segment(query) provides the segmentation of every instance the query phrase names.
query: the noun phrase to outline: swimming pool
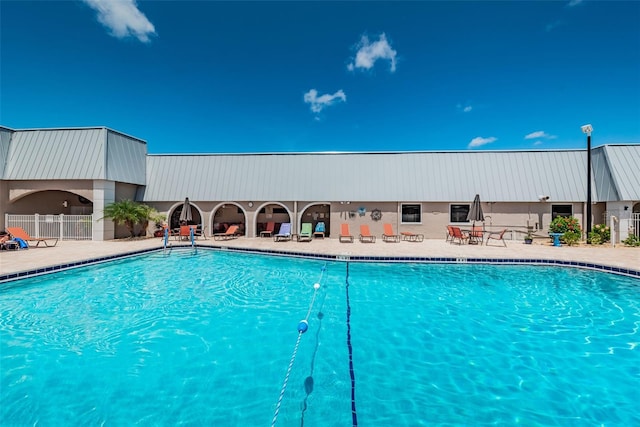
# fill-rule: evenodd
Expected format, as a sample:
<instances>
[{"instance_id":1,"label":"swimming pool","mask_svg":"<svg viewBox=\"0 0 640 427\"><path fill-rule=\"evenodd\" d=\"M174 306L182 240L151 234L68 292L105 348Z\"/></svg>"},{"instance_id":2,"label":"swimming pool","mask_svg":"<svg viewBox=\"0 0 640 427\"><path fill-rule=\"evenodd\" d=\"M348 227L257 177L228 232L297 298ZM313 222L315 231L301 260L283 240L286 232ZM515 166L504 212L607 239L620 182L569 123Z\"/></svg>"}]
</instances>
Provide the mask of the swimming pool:
<instances>
[{"instance_id":1,"label":"swimming pool","mask_svg":"<svg viewBox=\"0 0 640 427\"><path fill-rule=\"evenodd\" d=\"M637 425L640 375L640 308L638 279L579 269L532 266L355 263L266 256L206 250L173 250L169 256L155 253L5 284L0 293L1 382L0 425L269 425L276 418L276 425L462 425L505 424L544 425ZM309 330L298 339L298 322L308 317Z\"/></svg>"}]
</instances>

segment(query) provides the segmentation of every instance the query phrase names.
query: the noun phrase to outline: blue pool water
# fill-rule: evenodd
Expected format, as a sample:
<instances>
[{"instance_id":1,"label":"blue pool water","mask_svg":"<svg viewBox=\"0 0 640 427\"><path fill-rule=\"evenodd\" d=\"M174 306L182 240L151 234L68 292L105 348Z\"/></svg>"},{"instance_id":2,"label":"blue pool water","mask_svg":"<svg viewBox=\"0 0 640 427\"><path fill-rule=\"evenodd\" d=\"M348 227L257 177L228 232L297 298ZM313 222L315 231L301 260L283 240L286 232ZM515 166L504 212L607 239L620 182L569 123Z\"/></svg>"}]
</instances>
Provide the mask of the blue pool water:
<instances>
[{"instance_id":1,"label":"blue pool water","mask_svg":"<svg viewBox=\"0 0 640 427\"><path fill-rule=\"evenodd\" d=\"M168 256L152 254L5 284L0 290L0 425L192 425L245 426L272 425L327 426L508 425L640 425L637 403L640 399L640 284L638 279L579 269L532 266L345 263L201 250L197 253L175 250ZM299 321L308 317L309 328L297 345Z\"/></svg>"}]
</instances>

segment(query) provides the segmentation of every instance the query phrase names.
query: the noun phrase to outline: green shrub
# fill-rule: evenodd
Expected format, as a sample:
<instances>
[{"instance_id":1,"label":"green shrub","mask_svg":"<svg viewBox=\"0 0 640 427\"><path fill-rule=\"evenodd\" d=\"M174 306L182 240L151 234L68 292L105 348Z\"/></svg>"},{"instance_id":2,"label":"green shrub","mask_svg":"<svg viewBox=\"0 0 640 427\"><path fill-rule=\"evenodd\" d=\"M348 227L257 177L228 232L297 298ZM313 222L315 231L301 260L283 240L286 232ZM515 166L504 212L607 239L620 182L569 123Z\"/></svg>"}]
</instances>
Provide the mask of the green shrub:
<instances>
[{"instance_id":1,"label":"green shrub","mask_svg":"<svg viewBox=\"0 0 640 427\"><path fill-rule=\"evenodd\" d=\"M603 224L596 224L588 235L589 243L599 245L610 241L610 228Z\"/></svg>"},{"instance_id":2,"label":"green shrub","mask_svg":"<svg viewBox=\"0 0 640 427\"><path fill-rule=\"evenodd\" d=\"M577 218L570 216L569 217L557 216L551 223L549 227L549 233L564 233L560 238L562 242L570 246L577 243L581 240L582 232L580 224Z\"/></svg>"},{"instance_id":3,"label":"green shrub","mask_svg":"<svg viewBox=\"0 0 640 427\"><path fill-rule=\"evenodd\" d=\"M568 245L568 246L572 246L578 243L581 239L581 233L576 231L567 231L569 232L565 232L561 238L562 242Z\"/></svg>"},{"instance_id":4,"label":"green shrub","mask_svg":"<svg viewBox=\"0 0 640 427\"><path fill-rule=\"evenodd\" d=\"M630 234L627 238L622 241L622 243L628 246L636 246L636 247L640 246L640 238L634 234Z\"/></svg>"},{"instance_id":5,"label":"green shrub","mask_svg":"<svg viewBox=\"0 0 640 427\"><path fill-rule=\"evenodd\" d=\"M576 232L581 233L581 227L579 222L576 217L570 216L569 217L557 216L551 223L548 230L552 233L557 233Z\"/></svg>"}]
</instances>

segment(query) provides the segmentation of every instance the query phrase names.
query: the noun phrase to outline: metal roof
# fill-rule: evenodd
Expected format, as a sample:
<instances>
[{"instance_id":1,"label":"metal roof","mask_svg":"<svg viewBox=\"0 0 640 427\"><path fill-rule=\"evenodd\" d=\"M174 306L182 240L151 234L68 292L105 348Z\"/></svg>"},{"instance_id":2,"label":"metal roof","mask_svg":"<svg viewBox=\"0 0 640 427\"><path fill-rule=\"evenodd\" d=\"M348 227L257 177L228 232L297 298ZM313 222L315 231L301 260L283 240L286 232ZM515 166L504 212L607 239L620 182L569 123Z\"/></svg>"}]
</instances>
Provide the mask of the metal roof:
<instances>
[{"instance_id":1,"label":"metal roof","mask_svg":"<svg viewBox=\"0 0 640 427\"><path fill-rule=\"evenodd\" d=\"M146 142L105 128L76 128L67 129L16 130L11 133L6 156L6 162L2 176L6 180L71 180L102 179L144 185L146 177Z\"/></svg>"},{"instance_id":2,"label":"metal roof","mask_svg":"<svg viewBox=\"0 0 640 427\"><path fill-rule=\"evenodd\" d=\"M612 179L617 191L618 198L612 200L640 200L640 145L606 145L601 147L606 155L611 174Z\"/></svg>"},{"instance_id":3,"label":"metal roof","mask_svg":"<svg viewBox=\"0 0 640 427\"><path fill-rule=\"evenodd\" d=\"M287 201L298 200L321 201L426 201L444 202L472 200L475 194L480 194L483 201L505 201L522 202L537 201L540 195L550 195L549 201L579 202L586 200L586 150L559 150L555 151L498 151L383 153L345 153L224 155L147 155L147 185L143 199L148 202L181 200L188 196L192 200L272 200Z\"/></svg>"}]
</instances>

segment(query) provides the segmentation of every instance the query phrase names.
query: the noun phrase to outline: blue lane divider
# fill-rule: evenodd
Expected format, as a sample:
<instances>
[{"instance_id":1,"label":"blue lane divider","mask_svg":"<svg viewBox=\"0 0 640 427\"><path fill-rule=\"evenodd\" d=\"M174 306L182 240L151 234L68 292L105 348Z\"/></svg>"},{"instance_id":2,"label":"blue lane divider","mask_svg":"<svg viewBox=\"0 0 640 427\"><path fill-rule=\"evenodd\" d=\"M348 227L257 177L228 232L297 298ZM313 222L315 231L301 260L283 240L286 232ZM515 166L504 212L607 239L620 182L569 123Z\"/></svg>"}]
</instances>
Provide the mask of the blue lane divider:
<instances>
[{"instance_id":1,"label":"blue lane divider","mask_svg":"<svg viewBox=\"0 0 640 427\"><path fill-rule=\"evenodd\" d=\"M346 318L347 326L347 341L349 360L349 369L351 381L351 398L352 420L352 424L354 427L358 425L355 398L355 374L353 366L353 355L351 339L351 334L350 319L351 311L349 297L349 261L346 264L346 298L347 314Z\"/></svg>"},{"instance_id":2,"label":"blue lane divider","mask_svg":"<svg viewBox=\"0 0 640 427\"><path fill-rule=\"evenodd\" d=\"M314 291L306 316L299 322L297 327L298 335L286 374L276 406L271 426L275 426L281 405L285 392L293 365L295 360L302 335L308 330L308 320L314 304L318 291L321 287L320 283L326 269L326 263L321 269L320 279L313 285Z\"/></svg>"}]
</instances>

